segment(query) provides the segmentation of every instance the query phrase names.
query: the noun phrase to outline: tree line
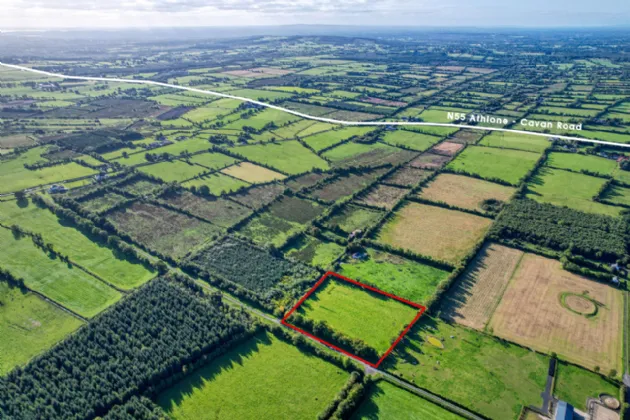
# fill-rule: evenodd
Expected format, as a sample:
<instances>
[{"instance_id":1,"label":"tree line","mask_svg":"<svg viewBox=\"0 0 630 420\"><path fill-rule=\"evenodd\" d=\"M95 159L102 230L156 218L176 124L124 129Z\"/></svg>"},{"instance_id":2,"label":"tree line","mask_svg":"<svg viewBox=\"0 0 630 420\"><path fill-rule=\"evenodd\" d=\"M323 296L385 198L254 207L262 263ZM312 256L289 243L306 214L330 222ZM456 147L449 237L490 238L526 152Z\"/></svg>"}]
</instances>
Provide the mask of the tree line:
<instances>
[{"instance_id":1,"label":"tree line","mask_svg":"<svg viewBox=\"0 0 630 420\"><path fill-rule=\"evenodd\" d=\"M544 203L540 203L529 199L519 199L514 201L507 206L497 219L491 230L491 237L498 239L519 240L559 251L568 250L575 254L598 260L611 262L619 261L627 265L628 225L624 219L602 215L587 213L563 207L559 207Z\"/></svg>"},{"instance_id":2,"label":"tree line","mask_svg":"<svg viewBox=\"0 0 630 420\"><path fill-rule=\"evenodd\" d=\"M251 320L245 312L228 309L216 295L208 299L184 283L161 278L149 283L117 304L54 348L23 367L18 367L0 380L0 418L59 418L68 419L91 418L104 415L114 406L126 403L130 398L144 393L150 395L171 384L200 363L205 363L230 348L234 341L241 340L253 333Z\"/></svg>"}]
</instances>

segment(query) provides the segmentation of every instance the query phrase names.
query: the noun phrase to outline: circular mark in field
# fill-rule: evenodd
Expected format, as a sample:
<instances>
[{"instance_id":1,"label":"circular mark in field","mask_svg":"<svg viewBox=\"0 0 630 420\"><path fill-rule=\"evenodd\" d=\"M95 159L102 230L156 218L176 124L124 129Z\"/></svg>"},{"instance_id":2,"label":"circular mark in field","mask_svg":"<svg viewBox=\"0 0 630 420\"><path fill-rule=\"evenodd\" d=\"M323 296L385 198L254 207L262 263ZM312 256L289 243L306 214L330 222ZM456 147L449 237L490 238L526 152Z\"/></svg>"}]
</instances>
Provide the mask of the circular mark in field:
<instances>
[{"instance_id":1,"label":"circular mark in field","mask_svg":"<svg viewBox=\"0 0 630 420\"><path fill-rule=\"evenodd\" d=\"M441 340L433 336L427 336L427 341L432 345L435 347L442 349L444 349L444 345Z\"/></svg>"},{"instance_id":2,"label":"circular mark in field","mask_svg":"<svg viewBox=\"0 0 630 420\"><path fill-rule=\"evenodd\" d=\"M600 399L605 406L611 409L615 410L619 409L620 405L620 404L619 400L612 396L607 394L600 394Z\"/></svg>"},{"instance_id":3,"label":"circular mark in field","mask_svg":"<svg viewBox=\"0 0 630 420\"><path fill-rule=\"evenodd\" d=\"M594 316L597 312L597 304L591 299L587 296L571 293L563 293L561 296L561 302L565 307L571 311L581 315L588 316Z\"/></svg>"}]
</instances>

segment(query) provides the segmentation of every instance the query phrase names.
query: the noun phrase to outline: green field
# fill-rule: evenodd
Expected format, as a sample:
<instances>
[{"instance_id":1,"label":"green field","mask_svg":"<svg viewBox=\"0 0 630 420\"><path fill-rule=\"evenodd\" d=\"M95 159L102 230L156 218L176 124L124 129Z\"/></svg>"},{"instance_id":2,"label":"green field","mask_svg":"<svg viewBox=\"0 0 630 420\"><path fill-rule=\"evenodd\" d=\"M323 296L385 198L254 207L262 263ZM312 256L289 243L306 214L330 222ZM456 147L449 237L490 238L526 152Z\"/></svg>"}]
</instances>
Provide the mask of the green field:
<instances>
[{"instance_id":1,"label":"green field","mask_svg":"<svg viewBox=\"0 0 630 420\"><path fill-rule=\"evenodd\" d=\"M203 153L201 154L194 155L188 159L191 162L209 169L214 170L223 168L235 163L239 161L238 160L229 156L224 155L219 153Z\"/></svg>"},{"instance_id":2,"label":"green field","mask_svg":"<svg viewBox=\"0 0 630 420\"><path fill-rule=\"evenodd\" d=\"M410 306L397 301L359 288L343 281L329 278L318 288L316 292L303 302L297 311L306 318L316 321L324 321L333 329L342 333L348 337L361 339L369 346L373 348L381 355L390 347L392 342L414 318L418 310Z\"/></svg>"},{"instance_id":3,"label":"green field","mask_svg":"<svg viewBox=\"0 0 630 420\"><path fill-rule=\"evenodd\" d=\"M449 277L449 272L387 253L372 249L368 249L368 260L358 260L348 259L346 263L341 264L340 274L353 279L371 284L380 289L387 292L421 304L426 303L433 295L439 283Z\"/></svg>"},{"instance_id":4,"label":"green field","mask_svg":"<svg viewBox=\"0 0 630 420\"><path fill-rule=\"evenodd\" d=\"M540 393L544 390L548 368L548 358L520 347L501 342L493 338L464 328L454 326L425 315L419 321L402 344L398 346L391 357L384 361L384 369L408 381L434 393L447 396L460 404L488 417L498 419L516 419L523 405L540 405L541 401ZM431 337L442 342L443 350L427 341Z\"/></svg>"},{"instance_id":5,"label":"green field","mask_svg":"<svg viewBox=\"0 0 630 420\"><path fill-rule=\"evenodd\" d=\"M218 196L225 193L233 192L250 185L249 183L220 173L213 173L213 174L202 176L182 183L182 186L187 188L194 187L198 188L204 185L208 187L211 194Z\"/></svg>"},{"instance_id":6,"label":"green field","mask_svg":"<svg viewBox=\"0 0 630 420\"><path fill-rule=\"evenodd\" d=\"M196 123L200 123L214 119L222 115L226 115L234 111L235 108L242 102L234 99L219 99L210 104L191 110L180 117ZM208 101L213 97L208 96Z\"/></svg>"},{"instance_id":7,"label":"green field","mask_svg":"<svg viewBox=\"0 0 630 420\"><path fill-rule=\"evenodd\" d=\"M208 420L257 419L314 419L332 400L348 379L348 373L316 357L303 353L295 347L269 335L259 335L234 349L230 352L189 375L157 397L157 402L172 419Z\"/></svg>"},{"instance_id":8,"label":"green field","mask_svg":"<svg viewBox=\"0 0 630 420\"><path fill-rule=\"evenodd\" d=\"M482 139L479 144L486 146L501 148L517 149L527 151L541 153L552 144L545 137L522 134L503 132L493 132Z\"/></svg>"},{"instance_id":9,"label":"green field","mask_svg":"<svg viewBox=\"0 0 630 420\"><path fill-rule=\"evenodd\" d=\"M326 241L310 236L304 236L294 243L285 251L285 255L294 258L307 264L310 264L325 270L330 267L332 262L345 252L345 248L332 241Z\"/></svg>"},{"instance_id":10,"label":"green field","mask_svg":"<svg viewBox=\"0 0 630 420\"><path fill-rule=\"evenodd\" d=\"M571 404L575 407L585 412L587 411L586 404L587 398L598 398L600 393L605 393L611 395L616 398L619 398L619 387L613 384L597 374L570 364L560 363L559 362L555 381L554 396Z\"/></svg>"},{"instance_id":11,"label":"green field","mask_svg":"<svg viewBox=\"0 0 630 420\"><path fill-rule=\"evenodd\" d=\"M395 419L418 419L455 420L463 418L442 408L428 401L388 382L381 380L371 386L367 397L360 407L351 417L352 420Z\"/></svg>"},{"instance_id":12,"label":"green field","mask_svg":"<svg viewBox=\"0 0 630 420\"><path fill-rule=\"evenodd\" d=\"M177 182L188 180L195 177L204 172L209 170L201 166L190 164L186 162L178 160L174 160L172 161L167 161L140 167L139 171L154 177L161 179L166 182L178 181Z\"/></svg>"},{"instance_id":13,"label":"green field","mask_svg":"<svg viewBox=\"0 0 630 420\"><path fill-rule=\"evenodd\" d=\"M393 146L397 146L418 151L425 151L435 144L440 141L440 137L430 135L426 134L403 130L398 130L394 131L388 131L382 136L382 141Z\"/></svg>"},{"instance_id":14,"label":"green field","mask_svg":"<svg viewBox=\"0 0 630 420\"><path fill-rule=\"evenodd\" d=\"M340 129L332 130L301 138L303 141L317 152L337 144L343 141L351 138L355 136L360 136L374 130L374 128L366 127L345 127Z\"/></svg>"},{"instance_id":15,"label":"green field","mask_svg":"<svg viewBox=\"0 0 630 420\"><path fill-rule=\"evenodd\" d=\"M285 220L281 218L275 217L268 213L265 213L260 216L252 220L238 232L252 239L253 241L262 245L271 244L275 246L279 246L285 243L289 236L303 228L301 224Z\"/></svg>"},{"instance_id":16,"label":"green field","mask_svg":"<svg viewBox=\"0 0 630 420\"><path fill-rule=\"evenodd\" d=\"M42 148L36 147L14 158L8 160L0 161L0 193L14 192L41 185L50 184L66 180L94 175L98 172L90 168L85 167L73 162L35 170L29 170L24 167L24 164L32 164L38 161L44 161L38 156L43 152Z\"/></svg>"},{"instance_id":17,"label":"green field","mask_svg":"<svg viewBox=\"0 0 630 420\"><path fill-rule=\"evenodd\" d=\"M279 127L298 120L301 118L283 111L272 109L266 109L247 118L242 118L226 125L225 128L228 129L240 130L244 127L251 127L257 130L262 130L265 126L271 122L275 123Z\"/></svg>"},{"instance_id":18,"label":"green field","mask_svg":"<svg viewBox=\"0 0 630 420\"><path fill-rule=\"evenodd\" d=\"M577 210L614 216L617 216L622 209L618 207L610 206L593 201L592 197L597 194L600 188L606 181L605 179L590 176L579 173L570 172L559 169L545 168L541 168L528 185L528 192L527 197L540 202L544 202L560 206L566 206Z\"/></svg>"},{"instance_id":19,"label":"green field","mask_svg":"<svg viewBox=\"0 0 630 420\"><path fill-rule=\"evenodd\" d=\"M368 144L353 142L348 142L335 147L323 153L324 157L332 162L333 166L359 166L363 165L374 166L378 163L382 163L382 159L386 157L403 151L402 149L381 143ZM406 153L410 155L408 159L413 158L413 152L407 151Z\"/></svg>"},{"instance_id":20,"label":"green field","mask_svg":"<svg viewBox=\"0 0 630 420\"><path fill-rule=\"evenodd\" d=\"M517 150L499 149L488 147L483 147L469 146L458 157L447 165L447 169L457 172L463 172L477 175L483 178L490 179L499 179L516 186L524 176L532 169L539 158L539 154Z\"/></svg>"},{"instance_id":21,"label":"green field","mask_svg":"<svg viewBox=\"0 0 630 420\"><path fill-rule=\"evenodd\" d=\"M597 173L603 175L610 175L617 167L617 162L613 160L591 155L583 155L575 153L562 153L554 152L549 154L546 165L554 168L565 169L576 171L586 170L593 173Z\"/></svg>"},{"instance_id":22,"label":"green field","mask_svg":"<svg viewBox=\"0 0 630 420\"><path fill-rule=\"evenodd\" d=\"M345 232L350 233L358 229L362 229L363 230L375 224L384 214L384 212L363 207L357 206L349 205L340 212L331 217L327 224L332 227L337 226Z\"/></svg>"},{"instance_id":23,"label":"green field","mask_svg":"<svg viewBox=\"0 0 630 420\"><path fill-rule=\"evenodd\" d=\"M310 171L316 168L323 169L329 169L328 163L296 141L288 141L280 143L259 145L251 145L231 148L230 150L241 155L254 162L270 166L286 174L298 174Z\"/></svg>"},{"instance_id":24,"label":"green field","mask_svg":"<svg viewBox=\"0 0 630 420\"><path fill-rule=\"evenodd\" d=\"M41 234L44 240L52 243L57 251L70 257L74 261L109 282L123 289L131 289L144 283L156 275L140 264L134 264L121 257L110 248L95 242L70 225L60 219L47 209L40 208L32 203L20 207L15 201L0 202L0 222L6 225L16 224L29 231Z\"/></svg>"},{"instance_id":25,"label":"green field","mask_svg":"<svg viewBox=\"0 0 630 420\"><path fill-rule=\"evenodd\" d=\"M83 324L80 320L34 294L8 285L5 281L0 280L0 337L0 376L4 375L17 366L25 364L33 357L49 348L69 334L79 328Z\"/></svg>"},{"instance_id":26,"label":"green field","mask_svg":"<svg viewBox=\"0 0 630 420\"><path fill-rule=\"evenodd\" d=\"M628 206L630 206L630 188L626 188L615 185L613 185L607 189L606 193L604 194L603 198L612 202L613 203Z\"/></svg>"},{"instance_id":27,"label":"green field","mask_svg":"<svg viewBox=\"0 0 630 420\"><path fill-rule=\"evenodd\" d=\"M241 89L239 90L229 91L230 95L245 97L250 99L265 100L270 101L268 100L285 99L290 97L294 95L288 93L271 91L260 90L252 89Z\"/></svg>"},{"instance_id":28,"label":"green field","mask_svg":"<svg viewBox=\"0 0 630 420\"><path fill-rule=\"evenodd\" d=\"M10 271L13 275L24 279L26 286L46 296L52 300L85 317L92 317L121 298L121 294L95 278L75 267L70 267L56 258L52 258L34 245L29 236L16 239L9 229L0 228L0 242L6 245L0 249L0 266Z\"/></svg>"}]
</instances>

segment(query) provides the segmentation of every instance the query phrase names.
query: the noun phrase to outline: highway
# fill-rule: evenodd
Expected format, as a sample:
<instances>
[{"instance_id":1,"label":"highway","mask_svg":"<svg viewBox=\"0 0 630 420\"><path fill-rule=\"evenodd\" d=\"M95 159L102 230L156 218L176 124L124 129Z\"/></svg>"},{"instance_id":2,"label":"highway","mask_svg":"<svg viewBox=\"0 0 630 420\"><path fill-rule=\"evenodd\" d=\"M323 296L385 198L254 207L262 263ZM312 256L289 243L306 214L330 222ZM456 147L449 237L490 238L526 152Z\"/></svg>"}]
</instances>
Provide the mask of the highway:
<instances>
[{"instance_id":1,"label":"highway","mask_svg":"<svg viewBox=\"0 0 630 420\"><path fill-rule=\"evenodd\" d=\"M0 65L11 69L30 72L41 75L65 79L92 81L126 83L144 85L157 86L193 92L224 98L234 99L281 111L307 119L328 123L349 126L428 126L464 128L474 130L504 132L524 134L548 138L552 137L560 139L595 144L626 147L630 149L630 144L612 142L569 136L557 135L520 130L473 125L461 124L402 121L367 121L361 122L340 120L329 118L314 116L279 106L248 98L207 90L155 81L147 80L84 76L74 76L48 72L27 67L0 62Z\"/></svg>"}]
</instances>

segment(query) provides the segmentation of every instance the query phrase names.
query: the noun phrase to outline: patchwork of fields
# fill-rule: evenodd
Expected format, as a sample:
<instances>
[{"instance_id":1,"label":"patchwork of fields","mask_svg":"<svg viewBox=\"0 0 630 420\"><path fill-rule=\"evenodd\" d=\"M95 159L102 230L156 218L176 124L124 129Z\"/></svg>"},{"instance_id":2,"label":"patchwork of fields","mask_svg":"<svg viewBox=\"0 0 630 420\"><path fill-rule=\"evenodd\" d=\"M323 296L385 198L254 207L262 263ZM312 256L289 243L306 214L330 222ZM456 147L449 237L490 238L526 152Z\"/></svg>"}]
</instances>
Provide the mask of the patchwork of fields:
<instances>
[{"instance_id":1,"label":"patchwork of fields","mask_svg":"<svg viewBox=\"0 0 630 420\"><path fill-rule=\"evenodd\" d=\"M558 363L549 393L586 413L595 412L600 393L619 398L623 375L629 371L630 153L626 147L561 141L557 134L630 144L630 66L618 53L626 46L620 33L617 38L581 37L582 48L560 34L488 37L480 32L444 39L437 31L430 43L418 35L366 38L301 36L185 41L116 44L114 39L71 53L72 45L38 54L38 39L29 39L29 58L6 56L25 65L73 74L153 80L240 96L313 116L383 125L344 125L321 122L253 103L155 85L60 79L0 67L0 418L293 419L465 418L518 419L524 407L540 406L553 359ZM528 130L545 136L444 126L394 125L391 121L449 123ZM98 61L87 57L98 46Z\"/></svg>"}]
</instances>

